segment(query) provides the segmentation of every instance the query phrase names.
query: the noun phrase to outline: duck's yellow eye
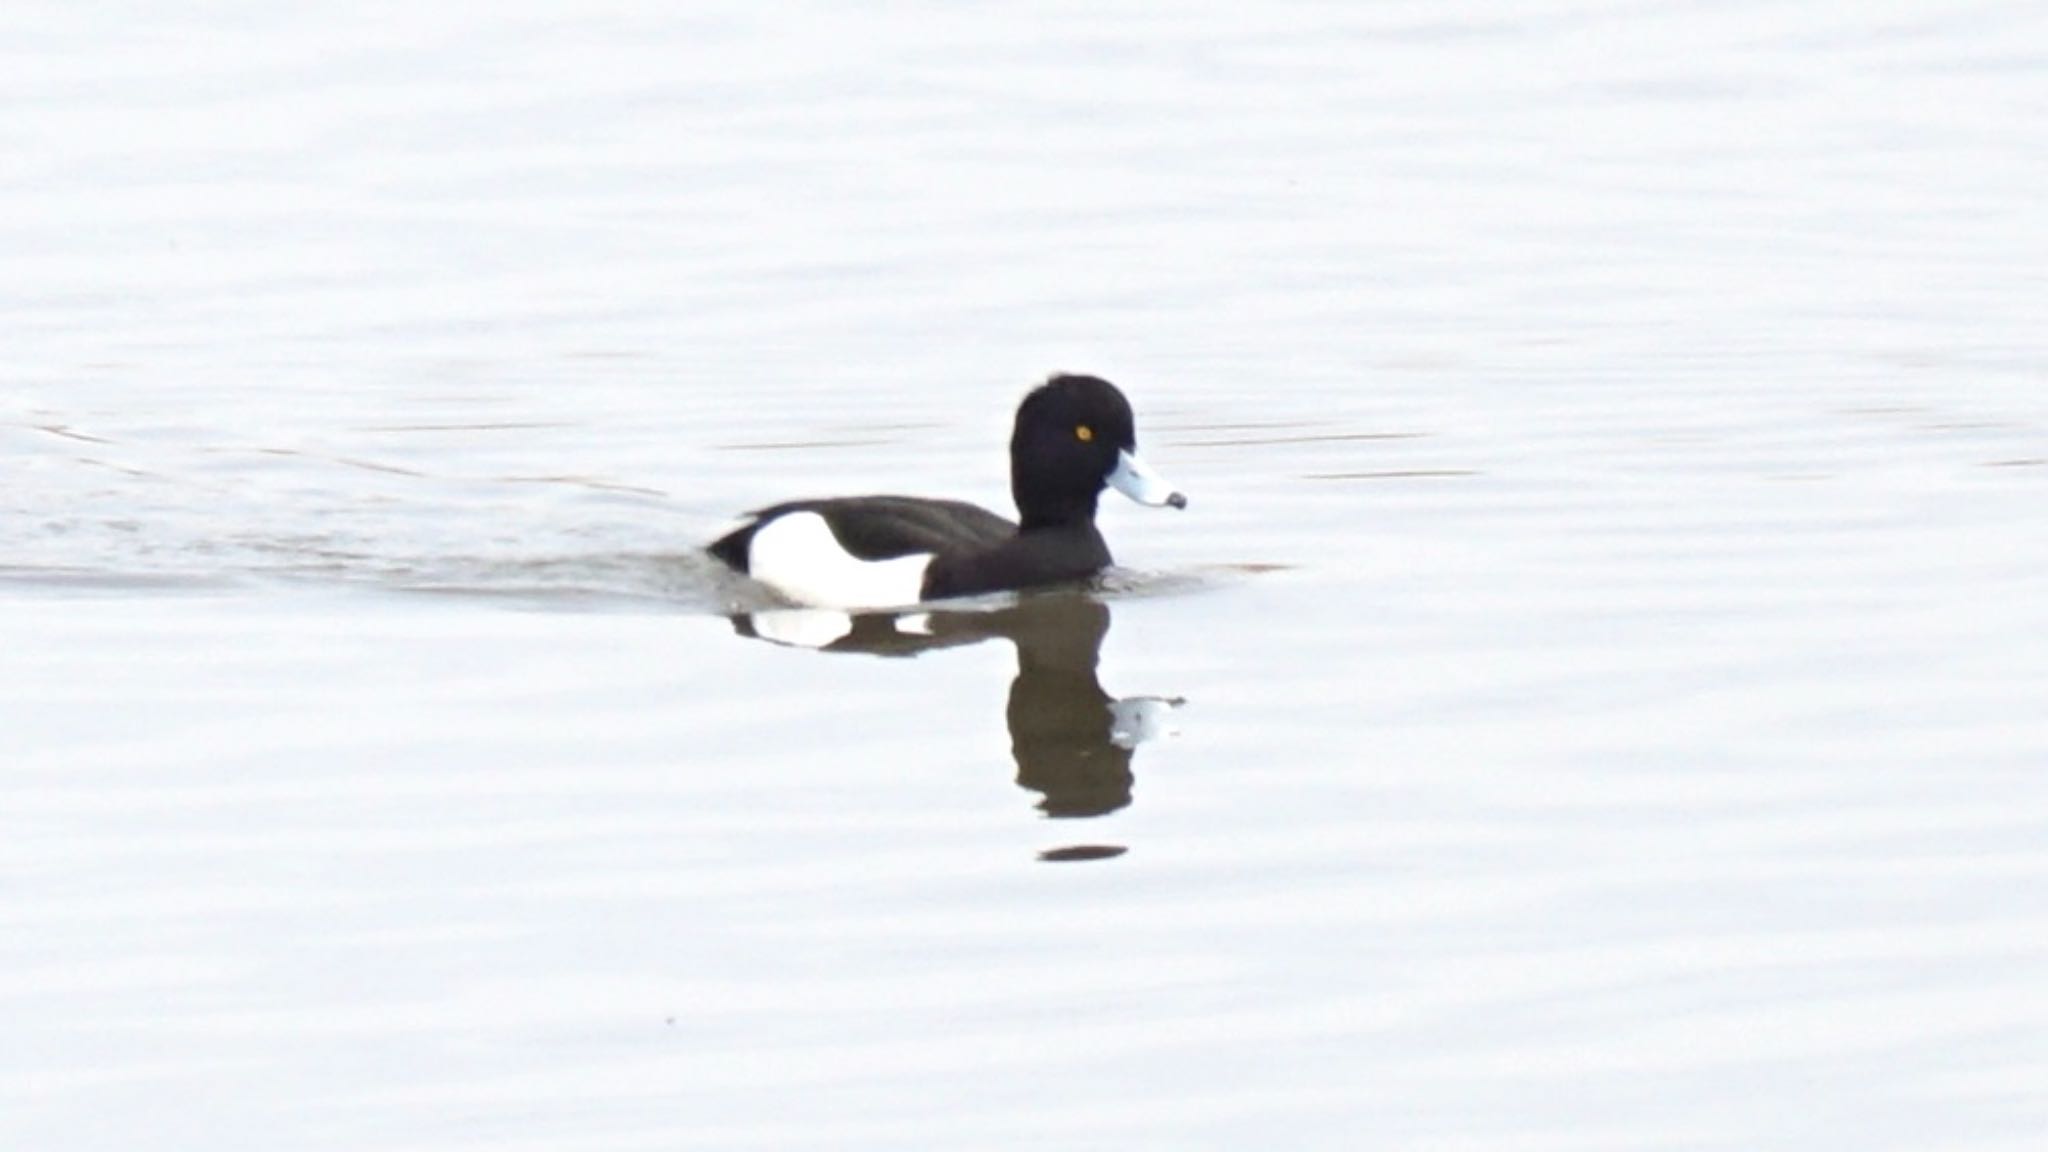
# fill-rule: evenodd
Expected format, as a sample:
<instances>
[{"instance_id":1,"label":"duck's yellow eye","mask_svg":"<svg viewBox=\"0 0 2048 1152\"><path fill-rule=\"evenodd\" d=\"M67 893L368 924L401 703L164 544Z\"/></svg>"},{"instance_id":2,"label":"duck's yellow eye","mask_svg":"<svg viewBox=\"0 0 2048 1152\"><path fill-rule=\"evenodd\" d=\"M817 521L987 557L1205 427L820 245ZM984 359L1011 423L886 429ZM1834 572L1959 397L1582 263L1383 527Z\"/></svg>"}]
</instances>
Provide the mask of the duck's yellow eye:
<instances>
[{"instance_id":1,"label":"duck's yellow eye","mask_svg":"<svg viewBox=\"0 0 2048 1152\"><path fill-rule=\"evenodd\" d=\"M1091 442L1094 437L1094 432L1090 426L1084 424L1076 426L1075 431L1076 438L1083 442Z\"/></svg>"}]
</instances>

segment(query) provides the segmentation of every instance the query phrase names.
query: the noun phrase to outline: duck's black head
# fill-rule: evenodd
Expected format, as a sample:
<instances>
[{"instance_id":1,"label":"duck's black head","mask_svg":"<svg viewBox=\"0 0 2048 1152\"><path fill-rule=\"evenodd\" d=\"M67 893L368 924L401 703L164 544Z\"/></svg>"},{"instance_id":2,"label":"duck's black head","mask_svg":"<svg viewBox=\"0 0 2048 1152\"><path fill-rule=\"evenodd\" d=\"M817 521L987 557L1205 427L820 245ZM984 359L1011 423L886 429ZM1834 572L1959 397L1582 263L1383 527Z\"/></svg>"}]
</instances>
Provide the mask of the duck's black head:
<instances>
[{"instance_id":1,"label":"duck's black head","mask_svg":"<svg viewBox=\"0 0 2048 1152\"><path fill-rule=\"evenodd\" d=\"M1187 499L1143 465L1137 454L1133 417L1129 403L1116 387L1096 376L1056 375L1024 397L1018 409L1011 444L1011 487L1024 529L1093 521L1100 492L1111 483L1138 503L1184 508Z\"/></svg>"}]
</instances>

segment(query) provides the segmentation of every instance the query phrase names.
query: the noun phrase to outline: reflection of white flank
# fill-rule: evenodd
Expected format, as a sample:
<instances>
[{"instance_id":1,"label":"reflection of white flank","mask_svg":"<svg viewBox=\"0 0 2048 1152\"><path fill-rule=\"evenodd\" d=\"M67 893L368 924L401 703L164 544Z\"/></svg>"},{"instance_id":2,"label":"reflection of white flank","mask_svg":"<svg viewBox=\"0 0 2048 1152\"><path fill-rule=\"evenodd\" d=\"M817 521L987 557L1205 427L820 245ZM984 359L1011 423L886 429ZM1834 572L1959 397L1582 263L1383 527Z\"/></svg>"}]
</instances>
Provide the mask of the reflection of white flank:
<instances>
[{"instance_id":1,"label":"reflection of white flank","mask_svg":"<svg viewBox=\"0 0 2048 1152\"><path fill-rule=\"evenodd\" d=\"M1110 706L1112 721L1110 737L1113 743L1126 749L1135 748L1138 744L1174 733L1169 721L1171 711L1184 703L1180 698L1133 697L1114 701Z\"/></svg>"},{"instance_id":2,"label":"reflection of white flank","mask_svg":"<svg viewBox=\"0 0 2048 1152\"><path fill-rule=\"evenodd\" d=\"M920 602L923 576L933 554L923 553L879 561L864 561L845 551L823 517L813 512L795 512L774 518L755 532L749 545L748 574L800 604L819 607L857 609L899 607Z\"/></svg>"},{"instance_id":3,"label":"reflection of white flank","mask_svg":"<svg viewBox=\"0 0 2048 1152\"><path fill-rule=\"evenodd\" d=\"M852 616L835 610L811 608L792 608L760 611L752 614L749 619L755 633L760 638L785 645L807 648L822 648L849 634L853 627Z\"/></svg>"}]
</instances>

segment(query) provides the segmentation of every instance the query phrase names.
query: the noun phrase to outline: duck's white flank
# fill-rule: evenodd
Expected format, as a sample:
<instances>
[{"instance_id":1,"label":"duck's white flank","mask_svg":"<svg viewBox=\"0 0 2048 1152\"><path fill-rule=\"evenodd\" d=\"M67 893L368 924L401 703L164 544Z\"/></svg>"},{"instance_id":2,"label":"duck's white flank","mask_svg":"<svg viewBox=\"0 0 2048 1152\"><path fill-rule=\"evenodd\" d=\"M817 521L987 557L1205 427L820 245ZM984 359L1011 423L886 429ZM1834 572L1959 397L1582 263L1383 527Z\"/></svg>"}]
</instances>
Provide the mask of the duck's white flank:
<instances>
[{"instance_id":1,"label":"duck's white flank","mask_svg":"<svg viewBox=\"0 0 2048 1152\"><path fill-rule=\"evenodd\" d=\"M920 600L924 574L934 554L922 553L880 561L865 561L853 556L842 547L821 515L813 512L792 512L773 519L755 532L749 545L748 574L801 605L844 609L874 609L911 606Z\"/></svg>"}]
</instances>

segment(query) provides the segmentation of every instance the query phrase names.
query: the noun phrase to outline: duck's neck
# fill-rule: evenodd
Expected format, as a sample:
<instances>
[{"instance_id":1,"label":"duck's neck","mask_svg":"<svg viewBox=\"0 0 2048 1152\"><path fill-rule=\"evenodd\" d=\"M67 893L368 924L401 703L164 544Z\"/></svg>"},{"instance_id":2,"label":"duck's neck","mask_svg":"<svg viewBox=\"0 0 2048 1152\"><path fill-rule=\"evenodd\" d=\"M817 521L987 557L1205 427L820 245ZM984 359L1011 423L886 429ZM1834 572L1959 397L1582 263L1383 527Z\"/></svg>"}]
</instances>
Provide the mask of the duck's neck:
<instances>
[{"instance_id":1,"label":"duck's neck","mask_svg":"<svg viewBox=\"0 0 2048 1152\"><path fill-rule=\"evenodd\" d=\"M1039 500L1031 508L1019 507L1021 531L1037 531L1067 529L1091 530L1097 510L1098 493L1090 493L1084 498L1075 498L1049 504Z\"/></svg>"}]
</instances>

